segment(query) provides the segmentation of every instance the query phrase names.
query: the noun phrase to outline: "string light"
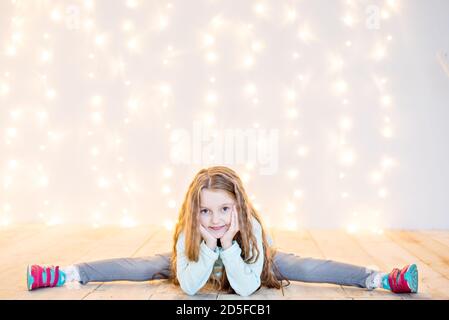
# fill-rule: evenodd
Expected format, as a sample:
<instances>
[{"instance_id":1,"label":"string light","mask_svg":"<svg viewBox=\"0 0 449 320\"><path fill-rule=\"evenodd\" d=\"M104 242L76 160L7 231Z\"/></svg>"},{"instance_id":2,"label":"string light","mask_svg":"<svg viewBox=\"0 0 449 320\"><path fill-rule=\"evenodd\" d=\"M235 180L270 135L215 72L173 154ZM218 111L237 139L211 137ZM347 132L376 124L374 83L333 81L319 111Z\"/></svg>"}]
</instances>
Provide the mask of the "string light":
<instances>
[{"instance_id":1,"label":"string light","mask_svg":"<svg viewBox=\"0 0 449 320\"><path fill-rule=\"evenodd\" d=\"M121 148L127 145L127 133L142 119L156 119L161 128L171 130L178 127L176 119L170 119L172 110L181 91L171 85L171 81L158 78L155 71L154 83L148 85L157 95L141 96L139 79L133 79L131 54L146 53L145 45L151 32L156 36L178 21L172 20L173 3L166 3L151 15L152 28L142 29L136 15L131 19L121 16L117 21L117 29L121 31L120 38L102 31L100 21L92 12L98 3L92 0L80 1L84 17L69 16L68 6L44 7L47 20L60 24L50 31L38 31L37 38L42 43L35 49L29 41L35 34L28 28L28 16L12 16L11 29L4 42L2 59L20 59L28 52L32 53L32 62L46 69L44 75L39 74L39 94L43 99L43 105L31 110L34 123L42 129L48 140L37 144L35 148L43 152L55 147L54 143L62 141L68 132L56 129L58 108L64 107L65 91L51 72L58 62L57 32L67 28L75 36L85 36L89 41L81 48L87 64L80 72L94 89L81 99L86 106L87 127L81 133L86 140L85 153L93 162L86 167L96 173L92 183L108 195L115 195L111 186L119 181L118 190L130 196L139 189L139 183L129 182L127 174L113 170L97 161L110 159L123 170L130 162ZM176 57L197 54L205 63L207 88L194 93L209 106L204 113L195 114L208 126L214 128L224 120L223 113L230 99L220 86L226 84L226 77L217 78L209 71L217 67L227 68L226 62L231 61L240 67L245 76L264 68L254 68L259 61L263 64L264 55L276 48L272 39L259 37L260 18L268 18L272 12L266 1L258 1L252 7L251 18L257 21L239 21L232 16L216 15L196 35L199 39L193 51L173 45L162 44L163 56L147 60L153 71L163 64L166 71L175 66ZM349 146L350 131L359 124L356 117L349 113L357 100L348 95L362 88L345 71L351 67L351 55L366 51L377 67L387 57L393 35L387 33L373 48L370 42L357 38L357 28L353 28L360 20L356 13L356 2L347 0L339 22L352 29L350 39L341 38L337 49L323 68L330 73L331 81L324 84L324 88L338 96L336 107L344 107L345 114L335 120L339 130L333 139L338 164L345 165L345 172L337 172L342 184L355 176L348 168L357 160L356 151ZM303 62L310 61L306 46L319 39L319 29L314 30L304 14L298 25L298 12L303 15L299 4L285 6L280 14L281 24L295 32L297 42L285 47L284 58L299 71L281 94L275 93L281 102L278 113L287 121L285 131L289 138L300 140L298 116L303 107L311 107L301 101L307 96L306 87L311 79L320 81L319 75L311 73ZM3 140L6 146L14 144L27 135L22 121L28 118L28 113L14 102L15 94L21 90L18 77L7 74L0 78L0 99L10 105L8 122L3 130ZM104 75L118 78L118 84L126 91L118 105L125 114L118 120L117 135L108 136L109 125L105 120L112 116L116 101L104 97L96 92L95 85ZM380 135L389 139L393 137L395 127L388 113L396 103L393 92L386 89L389 84L384 75L376 75L376 84L380 91L377 101L382 108ZM254 105L271 103L263 79L248 76L238 88L239 98L247 104ZM388 195L388 189L378 185L385 182L387 173L398 163L389 156L384 156L370 172L367 180L375 185L377 196L384 200ZM174 176L172 168L162 168L162 186L155 189L167 197L164 201L170 209L176 208L176 201L172 197L178 189L176 185L165 183ZM5 190L19 183L14 175L24 169L24 163L15 157L8 161L1 181ZM292 200L288 203L285 218L287 228L297 230L298 209ZM399 10L398 0L386 0L381 12L382 19L389 19ZM255 163L246 163L241 176L244 182L258 182ZM33 180L38 187L46 188L50 185L51 172L40 170ZM289 152L303 158L311 157L306 140L294 145ZM136 13L144 9L144 2L137 0L125 0L122 5L128 13ZM243 48L237 48L235 57L219 48L229 39L236 42L243 39ZM267 119L261 111L249 122L252 129L263 129ZM299 170L291 167L282 178L298 187ZM121 222L123 226L134 226L138 223L125 209ZM55 214L44 213L54 224L62 223L64 215L59 212ZM355 194L347 192L347 185L335 192L343 199L356 198ZM103 217L101 212L93 210L92 223L98 227ZM67 23L72 18L79 19L80 30L68 28ZM116 44L122 50L123 57L111 57ZM292 194L295 201L303 197L303 190L295 189ZM112 74L103 71L102 66L112 60ZM168 230L172 230L174 223L170 218L162 222ZM349 230L361 230L362 223L353 223ZM30 4L20 3L21 9L31 8ZM19 8L19 1L12 1L15 10ZM382 233L381 228L373 227L372 232ZM254 202L255 207L262 208L263 204ZM117 153L109 154L111 145ZM103 136L107 142L100 142Z\"/></svg>"},{"instance_id":2,"label":"string light","mask_svg":"<svg viewBox=\"0 0 449 320\"><path fill-rule=\"evenodd\" d=\"M6 83L0 83L0 96L5 96L10 93L10 88L8 84Z\"/></svg>"}]
</instances>

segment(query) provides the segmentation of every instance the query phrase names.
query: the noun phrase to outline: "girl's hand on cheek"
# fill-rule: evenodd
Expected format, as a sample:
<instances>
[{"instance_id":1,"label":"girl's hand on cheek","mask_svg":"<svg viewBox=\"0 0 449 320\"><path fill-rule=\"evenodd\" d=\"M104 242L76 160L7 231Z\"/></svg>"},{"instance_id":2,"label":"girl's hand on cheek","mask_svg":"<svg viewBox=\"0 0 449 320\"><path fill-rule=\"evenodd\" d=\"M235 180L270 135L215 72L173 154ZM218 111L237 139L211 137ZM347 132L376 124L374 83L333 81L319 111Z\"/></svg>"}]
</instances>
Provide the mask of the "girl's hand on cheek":
<instances>
[{"instance_id":1,"label":"girl's hand on cheek","mask_svg":"<svg viewBox=\"0 0 449 320\"><path fill-rule=\"evenodd\" d=\"M229 228L226 232L220 239L221 244L223 249L227 249L228 248L232 245L232 241L235 235L239 230L238 216L237 213L236 207L234 204L233 209L231 215L231 223Z\"/></svg>"},{"instance_id":2,"label":"girl's hand on cheek","mask_svg":"<svg viewBox=\"0 0 449 320\"><path fill-rule=\"evenodd\" d=\"M200 222L199 224L199 228L201 235L204 240L206 244L211 250L215 250L215 249L217 246L217 239L209 233L207 229L202 226Z\"/></svg>"}]
</instances>

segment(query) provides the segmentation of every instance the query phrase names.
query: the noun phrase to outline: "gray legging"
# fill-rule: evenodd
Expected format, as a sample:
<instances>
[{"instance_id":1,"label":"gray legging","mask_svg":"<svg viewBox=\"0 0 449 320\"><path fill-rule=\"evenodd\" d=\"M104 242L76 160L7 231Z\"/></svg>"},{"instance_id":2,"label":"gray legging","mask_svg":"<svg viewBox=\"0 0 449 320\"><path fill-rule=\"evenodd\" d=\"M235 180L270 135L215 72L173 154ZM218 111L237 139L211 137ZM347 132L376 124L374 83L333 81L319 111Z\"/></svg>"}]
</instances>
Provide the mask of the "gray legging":
<instances>
[{"instance_id":1,"label":"gray legging","mask_svg":"<svg viewBox=\"0 0 449 320\"><path fill-rule=\"evenodd\" d=\"M366 288L365 282L368 276L376 271L364 267L330 260L310 258L304 258L292 253L285 253L278 250L274 256L275 274L279 280L288 280L318 283L328 283ZM167 252L147 257L135 258L124 258L110 259L84 263L76 264L80 272L81 283L86 284L93 281L97 282L116 281L122 280L131 281L141 281L157 279L167 279L170 274L170 267L171 253Z\"/></svg>"}]
</instances>

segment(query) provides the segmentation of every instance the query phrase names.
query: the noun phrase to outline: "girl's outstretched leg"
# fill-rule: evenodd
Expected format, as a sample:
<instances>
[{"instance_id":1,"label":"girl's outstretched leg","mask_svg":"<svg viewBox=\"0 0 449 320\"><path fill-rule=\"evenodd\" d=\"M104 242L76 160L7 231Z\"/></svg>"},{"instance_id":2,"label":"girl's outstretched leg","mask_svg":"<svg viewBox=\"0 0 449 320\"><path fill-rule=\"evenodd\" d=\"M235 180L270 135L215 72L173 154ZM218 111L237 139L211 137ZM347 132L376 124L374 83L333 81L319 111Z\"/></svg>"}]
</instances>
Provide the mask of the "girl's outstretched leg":
<instances>
[{"instance_id":1,"label":"girl's outstretched leg","mask_svg":"<svg viewBox=\"0 0 449 320\"><path fill-rule=\"evenodd\" d=\"M32 290L40 288L62 286L71 282L78 282L82 284L86 284L92 281L102 282L123 280L128 281L141 281L157 279L167 279L170 275L170 268L171 252L156 254L152 256L135 258L122 258L101 260L76 264L64 267L54 266L29 265L27 268L27 286L28 290Z\"/></svg>"},{"instance_id":2,"label":"girl's outstretched leg","mask_svg":"<svg viewBox=\"0 0 449 320\"><path fill-rule=\"evenodd\" d=\"M366 281L369 276L377 271L360 266L340 262L326 259L319 259L307 257L301 257L293 253L288 253L277 251L274 260L275 266L277 267L276 274L279 280L287 280L318 283L328 283L366 288Z\"/></svg>"},{"instance_id":3,"label":"girl's outstretched leg","mask_svg":"<svg viewBox=\"0 0 449 320\"><path fill-rule=\"evenodd\" d=\"M292 253L286 253L278 251L274 257L275 273L279 280L288 280L308 282L327 283L359 287L371 290L378 288L389 290L396 293L418 293L418 269L415 263L407 265L401 269L395 268L390 273L384 273L361 266L326 259L304 258Z\"/></svg>"},{"instance_id":4,"label":"girl's outstretched leg","mask_svg":"<svg viewBox=\"0 0 449 320\"><path fill-rule=\"evenodd\" d=\"M97 282L118 281L122 280L127 281L141 281L157 279L165 279L169 278L170 272L170 265L171 253L167 252L146 257L132 258L122 258L101 260L76 264L74 266L78 269L80 281L83 285L93 281Z\"/></svg>"}]
</instances>

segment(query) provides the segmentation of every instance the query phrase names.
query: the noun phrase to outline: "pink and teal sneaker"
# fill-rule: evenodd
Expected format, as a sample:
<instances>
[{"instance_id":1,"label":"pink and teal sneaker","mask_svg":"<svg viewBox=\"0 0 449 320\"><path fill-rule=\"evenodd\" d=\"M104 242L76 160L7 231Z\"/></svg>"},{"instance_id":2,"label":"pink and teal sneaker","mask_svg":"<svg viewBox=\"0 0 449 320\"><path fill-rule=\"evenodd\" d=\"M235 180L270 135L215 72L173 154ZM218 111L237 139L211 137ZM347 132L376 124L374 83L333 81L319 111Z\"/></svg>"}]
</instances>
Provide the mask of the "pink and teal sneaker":
<instances>
[{"instance_id":1,"label":"pink and teal sneaker","mask_svg":"<svg viewBox=\"0 0 449 320\"><path fill-rule=\"evenodd\" d=\"M59 266L47 266L31 265L27 265L27 287L29 291L39 288L48 287L63 286L65 282L66 277L65 273L61 270L59 270Z\"/></svg>"},{"instance_id":2,"label":"pink and teal sneaker","mask_svg":"<svg viewBox=\"0 0 449 320\"><path fill-rule=\"evenodd\" d=\"M389 273L384 275L382 279L382 287L396 293L417 293L418 289L418 270L416 264L411 264L406 266L401 270L395 268Z\"/></svg>"}]
</instances>

